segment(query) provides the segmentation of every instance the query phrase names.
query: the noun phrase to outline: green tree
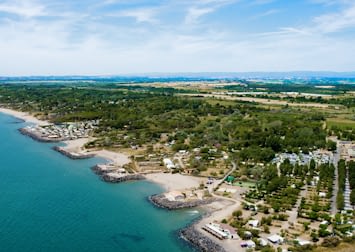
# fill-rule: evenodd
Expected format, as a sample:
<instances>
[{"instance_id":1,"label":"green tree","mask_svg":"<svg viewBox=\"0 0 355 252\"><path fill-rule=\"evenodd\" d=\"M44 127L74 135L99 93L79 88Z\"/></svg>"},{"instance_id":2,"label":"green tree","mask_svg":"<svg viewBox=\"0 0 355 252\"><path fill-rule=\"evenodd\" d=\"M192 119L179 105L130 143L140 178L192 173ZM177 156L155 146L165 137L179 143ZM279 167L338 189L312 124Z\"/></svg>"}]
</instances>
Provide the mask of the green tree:
<instances>
[{"instance_id":1,"label":"green tree","mask_svg":"<svg viewBox=\"0 0 355 252\"><path fill-rule=\"evenodd\" d=\"M351 192L350 196L350 200L352 205L355 205L355 190L354 188Z\"/></svg>"},{"instance_id":2,"label":"green tree","mask_svg":"<svg viewBox=\"0 0 355 252\"><path fill-rule=\"evenodd\" d=\"M241 219L240 218L242 215L242 211L241 210L237 210L233 212L233 216L237 218L237 219Z\"/></svg>"}]
</instances>

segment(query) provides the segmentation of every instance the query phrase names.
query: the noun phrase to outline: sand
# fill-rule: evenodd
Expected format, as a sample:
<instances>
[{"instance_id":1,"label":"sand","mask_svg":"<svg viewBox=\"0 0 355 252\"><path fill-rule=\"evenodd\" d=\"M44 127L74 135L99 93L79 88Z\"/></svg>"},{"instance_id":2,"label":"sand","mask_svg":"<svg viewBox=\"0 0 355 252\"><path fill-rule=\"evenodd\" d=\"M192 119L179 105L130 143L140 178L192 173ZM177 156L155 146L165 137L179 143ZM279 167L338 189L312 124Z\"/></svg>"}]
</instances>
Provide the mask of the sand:
<instances>
[{"instance_id":1,"label":"sand","mask_svg":"<svg viewBox=\"0 0 355 252\"><path fill-rule=\"evenodd\" d=\"M96 138L82 138L80 139L64 141L66 145L65 149L71 152L76 152L78 153L83 152L92 153L99 157L103 158L119 166L122 166L131 162L131 161L128 156L128 155L122 153L111 151L106 150L88 151L83 147L86 143L94 140Z\"/></svg>"},{"instance_id":2,"label":"sand","mask_svg":"<svg viewBox=\"0 0 355 252\"><path fill-rule=\"evenodd\" d=\"M220 221L224 218L227 218L232 215L233 211L240 207L240 202L230 199L232 200L225 200L221 202L215 202L209 205L205 206L211 213L210 215L202 219L194 225L203 234L209 237L224 247L228 251L235 248L239 248L239 242L232 240L222 242L202 230L202 226L209 222ZM154 173L145 175L148 180L161 185L164 189L168 191L189 189L192 188L198 188L201 182L205 182L203 178L199 178L190 176L185 176L180 174L160 173ZM84 145L88 142L94 140L94 138L83 138L81 139L63 141L66 145L64 148L71 152L75 152L79 153L83 152L94 153L96 156L101 157L109 161L121 166L130 162L128 155L121 153L106 150L90 151L85 150ZM37 125L47 125L51 123L38 119L27 113L15 111L10 109L0 108L0 112L4 113ZM224 197L217 197L222 199Z\"/></svg>"},{"instance_id":3,"label":"sand","mask_svg":"<svg viewBox=\"0 0 355 252\"><path fill-rule=\"evenodd\" d=\"M200 183L203 182L203 179L190 176L185 176L180 174L160 173L154 173L145 175L147 179L155 183L159 184L167 191L180 190L199 187ZM101 157L109 161L121 166L132 162L126 154L105 150L99 150L97 151L90 151L87 153L94 153L96 156ZM71 152L76 152L80 153L86 150L82 147L89 141L91 141L95 138L83 138L81 139L65 141L64 142L66 145L65 149Z\"/></svg>"},{"instance_id":4,"label":"sand","mask_svg":"<svg viewBox=\"0 0 355 252\"><path fill-rule=\"evenodd\" d=\"M95 153L97 157L98 156L101 157L110 161L117 165L122 166L131 162L131 161L128 156L128 155L122 153L105 150L102 150L98 151L93 151L90 153Z\"/></svg>"},{"instance_id":5,"label":"sand","mask_svg":"<svg viewBox=\"0 0 355 252\"><path fill-rule=\"evenodd\" d=\"M185 176L180 174L160 173L151 173L153 174L149 174L145 175L147 179L153 182L157 183L161 185L168 191L180 190L199 187L200 183L204 181L202 180L204 179L190 176Z\"/></svg>"},{"instance_id":6,"label":"sand","mask_svg":"<svg viewBox=\"0 0 355 252\"><path fill-rule=\"evenodd\" d=\"M83 146L88 142L94 140L91 138L79 138L81 139L72 140L68 140L63 142L67 145L64 148L69 151L76 152L84 151L83 150Z\"/></svg>"},{"instance_id":7,"label":"sand","mask_svg":"<svg viewBox=\"0 0 355 252\"><path fill-rule=\"evenodd\" d=\"M7 114L12 116L34 124L39 125L41 126L50 124L48 121L40 120L35 117L34 116L29 114L29 113L17 111L10 109L4 108L0 108L0 112L3 113Z\"/></svg>"},{"instance_id":8,"label":"sand","mask_svg":"<svg viewBox=\"0 0 355 252\"><path fill-rule=\"evenodd\" d=\"M130 162L130 160L128 156L122 153L115 152L106 150L102 150L98 151L92 151L89 153L94 153L96 156L101 157L109 161L121 166ZM5 108L0 108L0 113L4 113L23 120L27 122L42 126L52 124L49 122L44 120L40 120L33 116L28 113ZM64 142L66 145L65 149L71 152L77 152L77 153L85 151L83 147L88 141L92 141L94 138L82 138L80 139L65 141Z\"/></svg>"},{"instance_id":9,"label":"sand","mask_svg":"<svg viewBox=\"0 0 355 252\"><path fill-rule=\"evenodd\" d=\"M237 201L224 198L221 197L222 201L213 202L213 203L203 206L203 208L207 210L210 214L209 214L194 224L195 229L199 231L203 235L211 239L216 243L220 245L227 251L239 251L240 247L241 239L233 240L235 239L220 240L214 236L202 229L205 225L209 223L216 222L220 223L223 219L227 219L231 217L234 211L238 209L241 205L241 203Z\"/></svg>"}]
</instances>

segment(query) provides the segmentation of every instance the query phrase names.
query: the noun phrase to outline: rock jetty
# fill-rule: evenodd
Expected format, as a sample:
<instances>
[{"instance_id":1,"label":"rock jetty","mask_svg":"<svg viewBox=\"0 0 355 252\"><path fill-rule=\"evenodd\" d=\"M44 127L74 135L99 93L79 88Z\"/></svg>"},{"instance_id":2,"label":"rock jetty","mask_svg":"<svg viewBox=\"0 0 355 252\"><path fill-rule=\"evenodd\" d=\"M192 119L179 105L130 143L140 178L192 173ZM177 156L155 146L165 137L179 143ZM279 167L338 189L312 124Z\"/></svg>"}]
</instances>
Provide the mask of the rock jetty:
<instances>
[{"instance_id":1,"label":"rock jetty","mask_svg":"<svg viewBox=\"0 0 355 252\"><path fill-rule=\"evenodd\" d=\"M214 198L210 198L201 200L197 199L196 200L180 201L172 201L166 198L164 194L157 194L155 195L149 196L149 200L155 205L158 207L166 209L171 210L186 208L191 208L203 205L209 204L217 200Z\"/></svg>"},{"instance_id":2,"label":"rock jetty","mask_svg":"<svg viewBox=\"0 0 355 252\"><path fill-rule=\"evenodd\" d=\"M101 177L105 182L116 183L128 181L139 180L144 180L145 178L143 175L139 174L127 174L122 175L115 173L107 173L101 176Z\"/></svg>"},{"instance_id":3,"label":"rock jetty","mask_svg":"<svg viewBox=\"0 0 355 252\"><path fill-rule=\"evenodd\" d=\"M111 172L120 171L121 168L118 167L113 164L98 164L93 167L92 166L92 170L95 174L100 175L100 176Z\"/></svg>"},{"instance_id":4,"label":"rock jetty","mask_svg":"<svg viewBox=\"0 0 355 252\"><path fill-rule=\"evenodd\" d=\"M95 174L99 175L102 180L106 182L115 183L123 182L125 181L140 180L144 180L145 178L143 175L139 174L130 174L123 168L112 163L107 163L109 164L98 164L91 168Z\"/></svg>"},{"instance_id":5,"label":"rock jetty","mask_svg":"<svg viewBox=\"0 0 355 252\"><path fill-rule=\"evenodd\" d=\"M89 153L81 153L71 152L63 148L64 147L54 146L53 149L68 157L72 159L84 159L91 158L95 156L95 154Z\"/></svg>"},{"instance_id":6,"label":"rock jetty","mask_svg":"<svg viewBox=\"0 0 355 252\"><path fill-rule=\"evenodd\" d=\"M209 238L205 236L195 229L194 224L180 231L180 236L184 239L191 243L193 246L197 247L200 251L207 252L226 252L226 250L221 246Z\"/></svg>"}]
</instances>

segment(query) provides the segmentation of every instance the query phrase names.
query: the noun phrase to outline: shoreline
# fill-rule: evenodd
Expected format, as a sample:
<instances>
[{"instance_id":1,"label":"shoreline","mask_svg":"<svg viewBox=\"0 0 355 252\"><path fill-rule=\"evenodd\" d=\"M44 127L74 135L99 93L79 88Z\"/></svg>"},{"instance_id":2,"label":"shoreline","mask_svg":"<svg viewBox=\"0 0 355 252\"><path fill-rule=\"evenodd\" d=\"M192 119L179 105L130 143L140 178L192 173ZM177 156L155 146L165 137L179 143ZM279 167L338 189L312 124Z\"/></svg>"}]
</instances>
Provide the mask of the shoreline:
<instances>
[{"instance_id":1,"label":"shoreline","mask_svg":"<svg viewBox=\"0 0 355 252\"><path fill-rule=\"evenodd\" d=\"M26 112L16 111L16 110L0 107L0 113L6 114L15 118L23 121L29 123L41 126L52 124L50 122L45 120L41 120L30 114ZM109 162L117 163L118 165L122 165L126 164L130 162L128 156L122 153L105 150L88 151L88 153L95 155L97 157L102 158ZM81 138L81 139L61 141L54 141L57 142L62 142L66 145L63 148L64 150L72 152L77 153L81 152L83 147L87 142L93 140L90 138Z\"/></svg>"},{"instance_id":2,"label":"shoreline","mask_svg":"<svg viewBox=\"0 0 355 252\"><path fill-rule=\"evenodd\" d=\"M213 237L203 232L201 227L206 223L210 222L214 219L220 219L220 216L227 217L230 211L230 208L236 209L239 205L236 203L227 205L216 198L217 201L204 205L194 206L194 208L201 207L207 212L184 228L179 230L179 235L193 246L202 251L229 251L230 247L226 244L219 241ZM56 142L62 142L66 145L60 148L69 154L69 158L71 154L77 155L84 154L93 157L91 156L102 158L109 163L122 166L131 162L127 154L106 150L85 150L84 145L95 138L89 138L61 141ZM178 174L164 173L159 173L145 174L144 177L149 181L162 187L165 192L176 190L181 190L191 188L197 188L204 181L200 178ZM34 116L28 113L0 107L0 113L6 114L25 122L41 126L52 124L47 121L38 119ZM140 175L139 180L144 176ZM135 177L139 175L135 173Z\"/></svg>"},{"instance_id":3,"label":"shoreline","mask_svg":"<svg viewBox=\"0 0 355 252\"><path fill-rule=\"evenodd\" d=\"M199 186L202 181L202 179L200 178L189 176L179 174L175 174L159 172L160 173L156 173L144 174L147 179L147 180L152 182L158 184L163 187L166 192L177 190L182 190L191 188L195 188L199 187Z\"/></svg>"},{"instance_id":4,"label":"shoreline","mask_svg":"<svg viewBox=\"0 0 355 252\"><path fill-rule=\"evenodd\" d=\"M234 210L240 206L240 203L235 202L233 203L227 199L218 200L218 199L210 204L198 206L205 211L201 216L191 223L184 228L179 230L179 234L181 238L185 240L201 251L209 252L210 251L217 252L221 251L222 252L235 251L236 248L240 249L239 248L234 240L224 240L222 241L203 230L203 226L216 220L220 220L229 216Z\"/></svg>"},{"instance_id":5,"label":"shoreline","mask_svg":"<svg viewBox=\"0 0 355 252\"><path fill-rule=\"evenodd\" d=\"M0 108L0 113L3 113L11 116L24 121L30 123L42 126L50 124L50 122L43 120L38 119L34 116L26 112L17 111L12 109L1 107Z\"/></svg>"}]
</instances>

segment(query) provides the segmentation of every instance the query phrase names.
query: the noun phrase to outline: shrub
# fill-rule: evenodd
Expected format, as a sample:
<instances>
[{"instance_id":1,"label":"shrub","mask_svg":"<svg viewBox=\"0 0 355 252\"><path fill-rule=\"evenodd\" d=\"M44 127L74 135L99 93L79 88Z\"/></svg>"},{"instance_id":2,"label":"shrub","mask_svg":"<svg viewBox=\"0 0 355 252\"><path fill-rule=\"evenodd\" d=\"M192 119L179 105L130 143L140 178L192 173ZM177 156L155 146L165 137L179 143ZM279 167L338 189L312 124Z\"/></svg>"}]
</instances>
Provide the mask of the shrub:
<instances>
[{"instance_id":1,"label":"shrub","mask_svg":"<svg viewBox=\"0 0 355 252\"><path fill-rule=\"evenodd\" d=\"M322 243L322 246L327 247L336 247L338 246L340 242L339 238L335 237L328 237L324 239Z\"/></svg>"}]
</instances>

